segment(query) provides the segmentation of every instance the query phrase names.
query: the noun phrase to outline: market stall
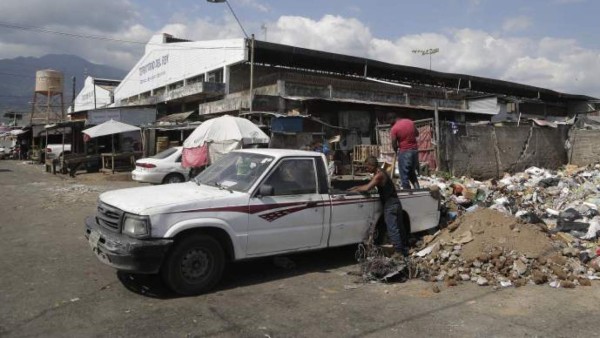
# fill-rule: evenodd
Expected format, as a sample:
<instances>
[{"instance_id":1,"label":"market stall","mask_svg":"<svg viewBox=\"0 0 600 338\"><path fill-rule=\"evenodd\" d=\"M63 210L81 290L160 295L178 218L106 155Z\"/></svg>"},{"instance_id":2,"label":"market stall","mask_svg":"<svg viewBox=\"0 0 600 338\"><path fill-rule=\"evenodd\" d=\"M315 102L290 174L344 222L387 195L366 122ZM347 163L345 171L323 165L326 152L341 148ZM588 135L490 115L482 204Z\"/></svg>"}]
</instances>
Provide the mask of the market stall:
<instances>
[{"instance_id":1,"label":"market stall","mask_svg":"<svg viewBox=\"0 0 600 338\"><path fill-rule=\"evenodd\" d=\"M119 151L115 151L115 146L114 135L132 132L139 132L142 130L138 127L110 119L112 120L108 121L83 131L84 135L84 140L88 141L90 139L103 136L111 135L111 153L102 153L100 154L102 161L102 171L110 171L113 173L118 169L125 169L132 170L135 166L135 159L142 157L142 152L140 149L136 150L129 140L127 144L122 144Z\"/></svg>"}]
</instances>

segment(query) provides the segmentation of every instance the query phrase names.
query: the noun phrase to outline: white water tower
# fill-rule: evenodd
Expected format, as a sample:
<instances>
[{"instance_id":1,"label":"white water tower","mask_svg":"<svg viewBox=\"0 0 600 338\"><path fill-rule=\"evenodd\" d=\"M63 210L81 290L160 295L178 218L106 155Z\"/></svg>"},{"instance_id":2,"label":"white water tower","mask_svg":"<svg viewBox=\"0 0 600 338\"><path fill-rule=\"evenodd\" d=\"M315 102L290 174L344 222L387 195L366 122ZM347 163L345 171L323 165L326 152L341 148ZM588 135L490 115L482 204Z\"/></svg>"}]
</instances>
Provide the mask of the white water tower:
<instances>
[{"instance_id":1,"label":"white water tower","mask_svg":"<svg viewBox=\"0 0 600 338\"><path fill-rule=\"evenodd\" d=\"M32 110L30 124L46 124L58 122L65 120L64 111L63 93L64 77L62 72L50 69L40 70L36 72L36 79L32 105Z\"/></svg>"}]
</instances>

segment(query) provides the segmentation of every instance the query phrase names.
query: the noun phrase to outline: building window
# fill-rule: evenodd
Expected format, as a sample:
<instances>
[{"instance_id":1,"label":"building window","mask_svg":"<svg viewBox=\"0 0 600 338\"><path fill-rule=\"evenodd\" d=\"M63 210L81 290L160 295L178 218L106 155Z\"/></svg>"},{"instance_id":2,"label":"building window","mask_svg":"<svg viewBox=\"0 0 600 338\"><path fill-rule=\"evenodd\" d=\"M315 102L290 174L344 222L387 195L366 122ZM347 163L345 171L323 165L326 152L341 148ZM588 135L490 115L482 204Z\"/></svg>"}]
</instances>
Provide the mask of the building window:
<instances>
[{"instance_id":1,"label":"building window","mask_svg":"<svg viewBox=\"0 0 600 338\"><path fill-rule=\"evenodd\" d=\"M208 75L207 82L222 83L223 81L223 69L219 69L208 73Z\"/></svg>"},{"instance_id":2,"label":"building window","mask_svg":"<svg viewBox=\"0 0 600 338\"><path fill-rule=\"evenodd\" d=\"M506 105L507 113L515 113L516 111L516 103L514 102L508 102Z\"/></svg>"},{"instance_id":3,"label":"building window","mask_svg":"<svg viewBox=\"0 0 600 338\"><path fill-rule=\"evenodd\" d=\"M183 81L179 81L168 85L169 92L171 90L172 90L182 87L183 87Z\"/></svg>"},{"instance_id":4,"label":"building window","mask_svg":"<svg viewBox=\"0 0 600 338\"><path fill-rule=\"evenodd\" d=\"M159 96L164 94L166 89L166 87L161 87L159 88L158 88L153 91L153 95L155 96Z\"/></svg>"},{"instance_id":5,"label":"building window","mask_svg":"<svg viewBox=\"0 0 600 338\"><path fill-rule=\"evenodd\" d=\"M190 85L195 83L204 82L204 74L201 74L187 79L187 84Z\"/></svg>"}]
</instances>

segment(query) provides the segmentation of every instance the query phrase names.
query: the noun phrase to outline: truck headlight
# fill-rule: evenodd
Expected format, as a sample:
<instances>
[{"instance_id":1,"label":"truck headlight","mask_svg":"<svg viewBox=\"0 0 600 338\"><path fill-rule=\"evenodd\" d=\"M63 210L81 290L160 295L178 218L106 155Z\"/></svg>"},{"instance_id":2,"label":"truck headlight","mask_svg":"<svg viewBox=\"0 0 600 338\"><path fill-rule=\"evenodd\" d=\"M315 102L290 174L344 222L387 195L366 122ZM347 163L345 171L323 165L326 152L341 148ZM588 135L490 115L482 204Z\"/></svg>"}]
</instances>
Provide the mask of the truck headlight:
<instances>
[{"instance_id":1,"label":"truck headlight","mask_svg":"<svg viewBox=\"0 0 600 338\"><path fill-rule=\"evenodd\" d=\"M135 237L144 237L150 235L150 224L148 216L142 216L130 214L125 214L123 220L123 227L122 233Z\"/></svg>"}]
</instances>

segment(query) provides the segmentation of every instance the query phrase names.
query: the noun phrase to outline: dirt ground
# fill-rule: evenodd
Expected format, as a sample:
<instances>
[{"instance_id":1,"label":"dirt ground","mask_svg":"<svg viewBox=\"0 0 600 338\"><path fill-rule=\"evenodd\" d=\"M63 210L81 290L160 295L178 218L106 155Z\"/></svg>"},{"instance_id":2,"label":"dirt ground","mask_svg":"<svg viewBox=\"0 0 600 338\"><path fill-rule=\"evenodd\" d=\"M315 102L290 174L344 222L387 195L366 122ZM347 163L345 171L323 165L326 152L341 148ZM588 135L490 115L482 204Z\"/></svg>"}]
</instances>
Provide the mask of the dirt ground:
<instances>
[{"instance_id":1,"label":"dirt ground","mask_svg":"<svg viewBox=\"0 0 600 338\"><path fill-rule=\"evenodd\" d=\"M595 313L600 302L600 282L574 289L554 289L547 286L529 286L497 290L468 283L448 288L440 283L441 293L432 292L432 283L415 280L400 284L358 284L355 277L347 273L357 270L353 247L289 256L296 266L290 269L280 268L271 258L231 264L221 286L209 294L193 297L178 297L167 291L156 277L121 274L100 263L91 252L83 235L83 218L94 213L97 196L103 191L140 185L127 180L127 175L81 174L74 178L46 173L41 166L6 160L0 162L0 289L0 337L42 336L123 336L282 337L359 336L375 337L402 336L487 337L542 336L598 336L598 317Z\"/></svg>"}]
</instances>

